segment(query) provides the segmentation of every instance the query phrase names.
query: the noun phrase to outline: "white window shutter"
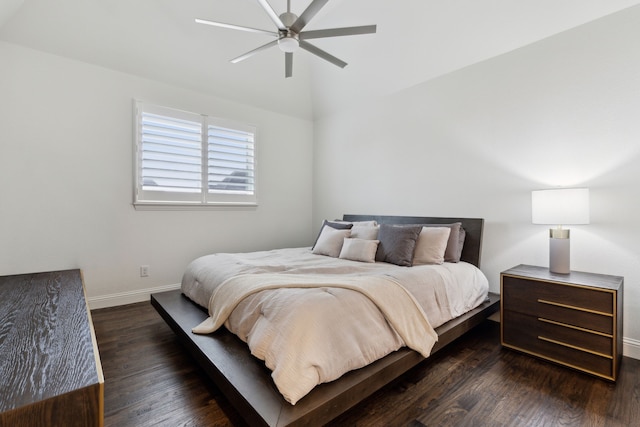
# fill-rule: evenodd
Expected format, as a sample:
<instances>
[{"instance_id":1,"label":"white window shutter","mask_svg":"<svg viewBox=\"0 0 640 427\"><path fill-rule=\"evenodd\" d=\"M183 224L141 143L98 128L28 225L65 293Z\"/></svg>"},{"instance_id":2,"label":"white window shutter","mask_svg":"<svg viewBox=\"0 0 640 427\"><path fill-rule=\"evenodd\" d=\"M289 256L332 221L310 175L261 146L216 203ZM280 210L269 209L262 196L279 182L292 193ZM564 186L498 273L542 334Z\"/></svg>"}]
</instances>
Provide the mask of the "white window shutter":
<instances>
[{"instance_id":1,"label":"white window shutter","mask_svg":"<svg viewBox=\"0 0 640 427\"><path fill-rule=\"evenodd\" d=\"M178 110L146 104L138 101L136 105L136 183L134 205L182 205L186 204L217 205L256 205L255 158L255 128Z\"/></svg>"},{"instance_id":2,"label":"white window shutter","mask_svg":"<svg viewBox=\"0 0 640 427\"><path fill-rule=\"evenodd\" d=\"M254 130L239 130L212 124L208 125L208 187L210 193L231 192L236 194L253 195L255 188L254 165L255 161L254 148Z\"/></svg>"},{"instance_id":3,"label":"white window shutter","mask_svg":"<svg viewBox=\"0 0 640 427\"><path fill-rule=\"evenodd\" d=\"M143 188L150 189L158 188L165 191L192 192L201 192L201 160L202 156L201 129L200 123L170 118L142 112L142 155L141 174L143 181Z\"/></svg>"}]
</instances>

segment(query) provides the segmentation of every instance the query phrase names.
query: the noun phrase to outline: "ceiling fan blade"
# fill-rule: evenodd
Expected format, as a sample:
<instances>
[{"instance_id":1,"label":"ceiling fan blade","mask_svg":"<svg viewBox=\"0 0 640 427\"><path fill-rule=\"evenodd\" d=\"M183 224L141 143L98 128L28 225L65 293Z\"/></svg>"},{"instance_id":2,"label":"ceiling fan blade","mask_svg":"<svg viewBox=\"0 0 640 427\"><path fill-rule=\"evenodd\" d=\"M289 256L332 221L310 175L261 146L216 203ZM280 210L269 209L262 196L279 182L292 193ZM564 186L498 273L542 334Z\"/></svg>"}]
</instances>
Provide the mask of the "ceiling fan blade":
<instances>
[{"instance_id":1,"label":"ceiling fan blade","mask_svg":"<svg viewBox=\"0 0 640 427\"><path fill-rule=\"evenodd\" d=\"M296 34L300 32L319 11L329 0L313 0L311 3L291 26L290 29Z\"/></svg>"},{"instance_id":2,"label":"ceiling fan blade","mask_svg":"<svg viewBox=\"0 0 640 427\"><path fill-rule=\"evenodd\" d=\"M285 52L285 78L293 77L292 76L293 57L293 53L289 52Z\"/></svg>"},{"instance_id":3,"label":"ceiling fan blade","mask_svg":"<svg viewBox=\"0 0 640 427\"><path fill-rule=\"evenodd\" d=\"M273 46L276 46L278 42L277 38L276 40L270 42L246 53L231 60L230 62L235 64L248 58L256 54Z\"/></svg>"},{"instance_id":4,"label":"ceiling fan blade","mask_svg":"<svg viewBox=\"0 0 640 427\"><path fill-rule=\"evenodd\" d=\"M287 28L271 6L270 5L267 0L258 0L258 2L262 7L280 31L287 31Z\"/></svg>"},{"instance_id":5,"label":"ceiling fan blade","mask_svg":"<svg viewBox=\"0 0 640 427\"><path fill-rule=\"evenodd\" d=\"M345 62L326 52L307 42L300 40L299 47L300 47L317 56L328 61L341 68L343 68L348 64Z\"/></svg>"},{"instance_id":6,"label":"ceiling fan blade","mask_svg":"<svg viewBox=\"0 0 640 427\"><path fill-rule=\"evenodd\" d=\"M214 26L231 29L245 31L249 32L260 33L274 36L278 36L278 33L270 31L248 27L234 25L225 23L206 20L200 19L195 19L196 23Z\"/></svg>"},{"instance_id":7,"label":"ceiling fan blade","mask_svg":"<svg viewBox=\"0 0 640 427\"><path fill-rule=\"evenodd\" d=\"M299 36L300 40L304 40L311 39L331 37L344 36L368 34L376 33L376 25L369 25L365 26L349 27L318 30L306 31L300 33Z\"/></svg>"}]
</instances>

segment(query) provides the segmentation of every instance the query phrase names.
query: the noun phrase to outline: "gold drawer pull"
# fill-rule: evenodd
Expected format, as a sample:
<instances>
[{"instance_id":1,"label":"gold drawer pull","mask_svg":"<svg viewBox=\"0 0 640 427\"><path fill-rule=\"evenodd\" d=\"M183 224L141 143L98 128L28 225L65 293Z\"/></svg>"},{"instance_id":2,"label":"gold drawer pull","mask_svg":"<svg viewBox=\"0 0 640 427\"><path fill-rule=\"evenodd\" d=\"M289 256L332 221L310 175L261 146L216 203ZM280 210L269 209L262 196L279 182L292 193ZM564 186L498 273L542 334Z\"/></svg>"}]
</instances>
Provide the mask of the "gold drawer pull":
<instances>
[{"instance_id":1,"label":"gold drawer pull","mask_svg":"<svg viewBox=\"0 0 640 427\"><path fill-rule=\"evenodd\" d=\"M609 338L613 338L612 334L605 333L593 330L572 325L543 318L538 318L538 320L543 322L552 324L568 328L585 332Z\"/></svg>"},{"instance_id":2,"label":"gold drawer pull","mask_svg":"<svg viewBox=\"0 0 640 427\"><path fill-rule=\"evenodd\" d=\"M589 309L582 307L574 306L555 302L541 299L536 300L540 303L550 305L566 308L581 311L600 315L609 317L613 317L613 314Z\"/></svg>"},{"instance_id":3,"label":"gold drawer pull","mask_svg":"<svg viewBox=\"0 0 640 427\"><path fill-rule=\"evenodd\" d=\"M605 354L591 350L583 348L583 347L576 346L566 343L548 338L542 336L538 336L538 339L556 344L577 350L585 352L592 354L609 359L613 359L613 356L610 354Z\"/></svg>"}]
</instances>

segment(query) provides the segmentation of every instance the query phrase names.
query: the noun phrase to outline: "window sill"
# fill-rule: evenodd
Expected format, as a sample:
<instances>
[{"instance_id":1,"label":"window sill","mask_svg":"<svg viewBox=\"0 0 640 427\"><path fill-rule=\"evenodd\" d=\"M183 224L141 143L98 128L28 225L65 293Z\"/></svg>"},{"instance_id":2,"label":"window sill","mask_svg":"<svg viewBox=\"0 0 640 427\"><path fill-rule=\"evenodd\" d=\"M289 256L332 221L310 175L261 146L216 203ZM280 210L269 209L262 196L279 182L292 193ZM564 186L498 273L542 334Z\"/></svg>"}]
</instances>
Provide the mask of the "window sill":
<instances>
[{"instance_id":1,"label":"window sill","mask_svg":"<svg viewBox=\"0 0 640 427\"><path fill-rule=\"evenodd\" d=\"M133 205L134 209L138 211L187 211L191 210L195 211L200 210L253 210L257 209L258 203L248 202L244 203L240 202L214 203L203 204L199 203L186 203L164 202L135 202Z\"/></svg>"}]
</instances>

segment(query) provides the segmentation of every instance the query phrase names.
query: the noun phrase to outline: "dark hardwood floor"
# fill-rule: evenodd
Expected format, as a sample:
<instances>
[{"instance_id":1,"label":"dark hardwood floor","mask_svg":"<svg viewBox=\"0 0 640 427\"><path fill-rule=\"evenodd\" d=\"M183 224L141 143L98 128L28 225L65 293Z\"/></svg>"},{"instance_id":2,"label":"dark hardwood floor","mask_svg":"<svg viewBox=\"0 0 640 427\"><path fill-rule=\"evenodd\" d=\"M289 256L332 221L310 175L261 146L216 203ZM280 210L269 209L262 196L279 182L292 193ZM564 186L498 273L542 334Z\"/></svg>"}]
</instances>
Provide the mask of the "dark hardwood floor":
<instances>
[{"instance_id":1,"label":"dark hardwood floor","mask_svg":"<svg viewBox=\"0 0 640 427\"><path fill-rule=\"evenodd\" d=\"M624 358L619 381L615 384L500 348L498 323L488 321L484 325L469 333L332 422L333 426L590 426L640 426L640 360ZM173 333L148 302L104 309L94 310L92 314L105 377L105 426L244 426L243 420L181 346Z\"/></svg>"}]
</instances>

